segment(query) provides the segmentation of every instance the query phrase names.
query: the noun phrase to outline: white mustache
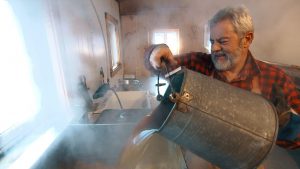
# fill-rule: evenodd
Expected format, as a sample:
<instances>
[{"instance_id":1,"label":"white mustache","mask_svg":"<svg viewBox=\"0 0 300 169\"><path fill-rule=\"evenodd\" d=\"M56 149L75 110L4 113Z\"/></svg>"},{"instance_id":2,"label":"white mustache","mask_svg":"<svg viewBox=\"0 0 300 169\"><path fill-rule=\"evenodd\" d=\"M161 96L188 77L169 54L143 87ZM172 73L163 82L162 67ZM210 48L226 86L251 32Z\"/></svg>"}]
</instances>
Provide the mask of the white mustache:
<instances>
[{"instance_id":1,"label":"white mustache","mask_svg":"<svg viewBox=\"0 0 300 169\"><path fill-rule=\"evenodd\" d=\"M212 53L212 57L215 58L222 56L225 56L223 57L228 58L228 57L224 52L221 52L217 53Z\"/></svg>"},{"instance_id":2,"label":"white mustache","mask_svg":"<svg viewBox=\"0 0 300 169\"><path fill-rule=\"evenodd\" d=\"M215 57L223 56L227 57L227 55L223 52L220 52L216 53L212 53L212 56Z\"/></svg>"}]
</instances>

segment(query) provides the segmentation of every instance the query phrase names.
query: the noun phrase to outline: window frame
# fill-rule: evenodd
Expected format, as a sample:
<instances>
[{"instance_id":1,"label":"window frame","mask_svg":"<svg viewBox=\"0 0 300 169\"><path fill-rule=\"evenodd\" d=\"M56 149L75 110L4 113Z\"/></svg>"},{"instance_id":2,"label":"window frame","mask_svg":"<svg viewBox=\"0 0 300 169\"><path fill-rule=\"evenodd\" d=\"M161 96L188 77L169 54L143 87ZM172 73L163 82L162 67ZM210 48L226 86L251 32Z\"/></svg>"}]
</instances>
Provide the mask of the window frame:
<instances>
[{"instance_id":1,"label":"window frame","mask_svg":"<svg viewBox=\"0 0 300 169\"><path fill-rule=\"evenodd\" d=\"M35 105L36 107L36 112L34 113L27 114L26 120L20 121L16 121L12 122L3 128L1 125L0 132L0 160L10 150L27 137L27 135L31 134L39 123L29 117L30 116L37 116L39 113L39 106ZM20 26L20 22L10 3L5 1L0 4L10 12L3 13L10 15L7 19L11 19L14 24L12 25L15 26L17 31L10 31L10 37L15 37L11 40L18 41L18 44L14 43L14 47L23 53L16 54L18 60L22 60L22 57L29 61L30 59L29 55L28 55L23 33ZM28 81L33 75L31 71L31 66L29 62L28 62L25 70L18 69L27 75L22 79ZM5 108L0 110L3 112L1 114L1 118L5 119L8 115L14 118L11 114L6 114ZM33 93L29 93L31 94L38 94L33 91L38 90L34 86L30 86ZM38 102L39 96L35 95L35 102ZM6 70L8 75L13 76L9 70ZM5 55L5 51L1 51L1 54ZM21 45L23 50L18 49ZM2 101L3 97L2 96L0 99ZM15 36L19 37L17 40ZM4 20L3 23L7 24ZM11 90L10 88L6 89L7 90ZM6 59L4 57L0 59ZM11 109L15 109L12 106ZM18 64L12 65L17 66ZM8 80L9 84L11 82ZM17 82L13 80L14 83ZM26 109L23 110L26 111ZM6 43L9 44L11 43ZM35 91L38 92L40 91ZM10 98L5 98L8 99ZM18 112L21 113L23 112ZM1 169L1 164L0 167ZM3 92L2 95L3 96Z\"/></svg>"},{"instance_id":2,"label":"window frame","mask_svg":"<svg viewBox=\"0 0 300 169\"><path fill-rule=\"evenodd\" d=\"M108 46L107 44L108 49L109 61L109 68L111 77L112 77L121 69L122 65L121 60L120 43L120 37L118 20L113 17L113 16L106 12L105 11L105 16L107 35L107 40ZM112 53L112 48L113 48L111 44L112 39L110 29L110 24L113 24L115 28L114 33L115 31L116 37L116 44L115 44L117 49L116 53L118 58L116 67L114 69L113 61L114 57Z\"/></svg>"},{"instance_id":3,"label":"window frame","mask_svg":"<svg viewBox=\"0 0 300 169\"><path fill-rule=\"evenodd\" d=\"M176 55L180 53L180 30L177 28L164 28L162 29L154 29L151 31L151 35L149 39L150 39L149 44L154 44L154 33L164 33L164 43L167 44L166 41L166 34L169 33L175 32L177 35L177 49L176 53L173 54Z\"/></svg>"}]
</instances>

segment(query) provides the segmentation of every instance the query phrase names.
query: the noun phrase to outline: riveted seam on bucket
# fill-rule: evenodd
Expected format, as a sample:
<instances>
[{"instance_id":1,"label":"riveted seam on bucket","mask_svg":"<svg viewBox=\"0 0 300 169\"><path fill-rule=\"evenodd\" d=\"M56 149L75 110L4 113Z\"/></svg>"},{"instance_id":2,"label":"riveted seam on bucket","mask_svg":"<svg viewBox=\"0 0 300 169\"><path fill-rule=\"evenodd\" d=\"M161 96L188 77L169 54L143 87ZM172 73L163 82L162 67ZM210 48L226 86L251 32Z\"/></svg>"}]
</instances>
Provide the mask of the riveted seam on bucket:
<instances>
[{"instance_id":1,"label":"riveted seam on bucket","mask_svg":"<svg viewBox=\"0 0 300 169\"><path fill-rule=\"evenodd\" d=\"M181 94L180 101L187 103L185 102L190 102L193 98L193 97L189 92L184 90L182 96Z\"/></svg>"},{"instance_id":2,"label":"riveted seam on bucket","mask_svg":"<svg viewBox=\"0 0 300 169\"><path fill-rule=\"evenodd\" d=\"M160 128L159 127L158 132L162 131L164 127L165 127L167 123L170 119L171 115L173 114L175 109L176 109L177 103L175 103L173 107L170 111L170 112L163 123L162 124Z\"/></svg>"},{"instance_id":3,"label":"riveted seam on bucket","mask_svg":"<svg viewBox=\"0 0 300 169\"><path fill-rule=\"evenodd\" d=\"M185 125L182 129L172 140L176 141L182 134L191 122L192 119L195 113L193 111Z\"/></svg>"},{"instance_id":4,"label":"riveted seam on bucket","mask_svg":"<svg viewBox=\"0 0 300 169\"><path fill-rule=\"evenodd\" d=\"M273 116L275 117L276 125L274 133L274 135L272 143L268 151L267 150L264 157L262 157L262 158L259 162L258 160L258 164L255 165L257 166L263 162L267 157L268 154L270 153L276 142L278 133L278 129L279 123L278 116ZM274 111L272 112L276 112L276 110L273 104L272 105L270 101L269 103L270 105Z\"/></svg>"},{"instance_id":5,"label":"riveted seam on bucket","mask_svg":"<svg viewBox=\"0 0 300 169\"><path fill-rule=\"evenodd\" d=\"M171 93L169 96L169 100L174 103L175 103L179 102L179 97L180 99L179 94L180 93Z\"/></svg>"},{"instance_id":6,"label":"riveted seam on bucket","mask_svg":"<svg viewBox=\"0 0 300 169\"><path fill-rule=\"evenodd\" d=\"M180 112L185 113L189 112L188 105L186 103L182 102L178 102L177 107L177 108Z\"/></svg>"}]
</instances>

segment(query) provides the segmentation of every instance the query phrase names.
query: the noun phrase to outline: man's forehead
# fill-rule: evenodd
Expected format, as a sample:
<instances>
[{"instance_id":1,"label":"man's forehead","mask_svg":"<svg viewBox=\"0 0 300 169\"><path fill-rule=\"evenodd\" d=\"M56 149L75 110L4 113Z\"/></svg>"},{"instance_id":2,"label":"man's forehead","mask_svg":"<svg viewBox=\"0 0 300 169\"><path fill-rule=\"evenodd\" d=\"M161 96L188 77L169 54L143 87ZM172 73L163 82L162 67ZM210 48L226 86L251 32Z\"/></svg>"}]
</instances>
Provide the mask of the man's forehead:
<instances>
[{"instance_id":1,"label":"man's forehead","mask_svg":"<svg viewBox=\"0 0 300 169\"><path fill-rule=\"evenodd\" d=\"M213 38L218 38L216 39L223 37L229 37L233 35L234 34L236 34L234 30L234 28L232 24L229 20L223 20L213 25L210 29L210 37Z\"/></svg>"}]
</instances>

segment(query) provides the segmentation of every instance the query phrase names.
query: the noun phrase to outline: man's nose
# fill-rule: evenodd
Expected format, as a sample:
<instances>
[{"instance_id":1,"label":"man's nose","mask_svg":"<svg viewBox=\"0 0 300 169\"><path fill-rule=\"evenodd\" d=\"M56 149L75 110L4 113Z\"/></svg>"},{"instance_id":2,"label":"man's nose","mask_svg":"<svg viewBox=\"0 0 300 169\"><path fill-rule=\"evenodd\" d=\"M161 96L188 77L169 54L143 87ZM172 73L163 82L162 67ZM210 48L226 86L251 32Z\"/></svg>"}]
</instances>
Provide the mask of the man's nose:
<instances>
[{"instance_id":1,"label":"man's nose","mask_svg":"<svg viewBox=\"0 0 300 169\"><path fill-rule=\"evenodd\" d=\"M215 42L211 44L211 52L217 52L221 50L221 47L220 43L216 42Z\"/></svg>"}]
</instances>

